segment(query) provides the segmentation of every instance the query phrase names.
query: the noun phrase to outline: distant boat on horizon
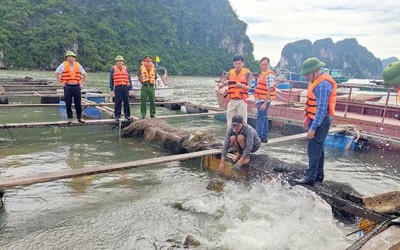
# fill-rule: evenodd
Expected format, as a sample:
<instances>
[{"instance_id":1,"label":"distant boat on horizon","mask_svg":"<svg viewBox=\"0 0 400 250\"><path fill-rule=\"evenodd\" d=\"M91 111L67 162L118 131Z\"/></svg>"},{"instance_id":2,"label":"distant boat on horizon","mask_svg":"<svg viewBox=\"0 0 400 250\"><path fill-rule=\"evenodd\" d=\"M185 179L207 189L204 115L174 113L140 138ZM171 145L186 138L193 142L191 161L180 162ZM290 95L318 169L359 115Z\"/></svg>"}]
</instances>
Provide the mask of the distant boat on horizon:
<instances>
[{"instance_id":1,"label":"distant boat on horizon","mask_svg":"<svg viewBox=\"0 0 400 250\"><path fill-rule=\"evenodd\" d=\"M347 82L350 78L346 76L344 76L343 70L338 69L334 69L322 68L322 73L326 73L330 75L336 82L336 83L340 83Z\"/></svg>"}]
</instances>

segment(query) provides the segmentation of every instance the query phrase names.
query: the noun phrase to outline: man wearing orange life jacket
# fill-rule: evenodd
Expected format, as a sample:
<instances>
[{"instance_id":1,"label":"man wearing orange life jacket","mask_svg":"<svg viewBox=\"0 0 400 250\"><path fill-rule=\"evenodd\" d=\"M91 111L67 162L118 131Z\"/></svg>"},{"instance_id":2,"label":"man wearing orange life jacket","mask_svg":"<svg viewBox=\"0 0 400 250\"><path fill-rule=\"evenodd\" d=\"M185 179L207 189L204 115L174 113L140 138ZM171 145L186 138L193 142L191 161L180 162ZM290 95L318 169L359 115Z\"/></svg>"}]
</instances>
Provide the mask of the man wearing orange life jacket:
<instances>
[{"instance_id":1,"label":"man wearing orange life jacket","mask_svg":"<svg viewBox=\"0 0 400 250\"><path fill-rule=\"evenodd\" d=\"M63 86L64 90L64 96L66 108L68 123L72 123L73 114L71 106L72 104L72 97L74 100L75 107L77 118L79 123L83 123L85 122L82 118L81 94L81 90L83 87L87 77L86 71L83 68L76 60L76 54L71 51L67 51L65 57L65 61L59 65L54 74L58 82Z\"/></svg>"},{"instance_id":2,"label":"man wearing orange life jacket","mask_svg":"<svg viewBox=\"0 0 400 250\"><path fill-rule=\"evenodd\" d=\"M309 160L308 167L305 173L304 178L295 180L293 181L297 184L301 184L314 185L315 182L322 182L324 178L324 142L328 134L329 130L335 110L336 102L337 85L336 83L329 74L322 74L321 69L325 64L315 57L313 58L309 58L303 62L301 74L305 76L310 83L309 84L306 102L304 127L308 130L307 134L308 142L308 149L307 149Z\"/></svg>"},{"instance_id":3,"label":"man wearing orange life jacket","mask_svg":"<svg viewBox=\"0 0 400 250\"><path fill-rule=\"evenodd\" d=\"M139 70L139 81L140 81L142 85L141 90L141 113L142 119L144 119L146 115L146 106L147 98L149 99L150 107L150 117L153 118L155 117L155 86L154 88L156 81L156 71L155 66L152 62L152 57L148 56L143 59L143 60L142 64Z\"/></svg>"},{"instance_id":4,"label":"man wearing orange life jacket","mask_svg":"<svg viewBox=\"0 0 400 250\"><path fill-rule=\"evenodd\" d=\"M262 71L261 75L259 76L257 85L254 94L255 100L257 104L257 111L256 130L258 135L262 142L268 142L268 111L271 101L275 99L276 94L275 89L276 84L275 81L275 73L269 69L270 61L268 57L263 57L260 61L260 67Z\"/></svg>"},{"instance_id":5,"label":"man wearing orange life jacket","mask_svg":"<svg viewBox=\"0 0 400 250\"><path fill-rule=\"evenodd\" d=\"M124 104L124 113L125 117L129 122L131 119L130 114L129 97L129 93L132 89L132 85L130 73L128 68L124 64L124 59L121 55L117 55L115 59L116 65L111 69L110 74L110 88L112 96L115 96L114 117L116 121L119 121L121 117L121 113L122 101Z\"/></svg>"},{"instance_id":6,"label":"man wearing orange life jacket","mask_svg":"<svg viewBox=\"0 0 400 250\"><path fill-rule=\"evenodd\" d=\"M251 71L244 67L244 55L238 54L233 57L233 62L234 68L230 70L230 71L226 77L226 80L218 87L221 88L227 84L228 84L228 90L226 96L229 99L227 107L227 112L226 116L228 128L234 115L241 115L245 123L247 123L247 99L249 95L248 92L250 90L251 82Z\"/></svg>"}]
</instances>

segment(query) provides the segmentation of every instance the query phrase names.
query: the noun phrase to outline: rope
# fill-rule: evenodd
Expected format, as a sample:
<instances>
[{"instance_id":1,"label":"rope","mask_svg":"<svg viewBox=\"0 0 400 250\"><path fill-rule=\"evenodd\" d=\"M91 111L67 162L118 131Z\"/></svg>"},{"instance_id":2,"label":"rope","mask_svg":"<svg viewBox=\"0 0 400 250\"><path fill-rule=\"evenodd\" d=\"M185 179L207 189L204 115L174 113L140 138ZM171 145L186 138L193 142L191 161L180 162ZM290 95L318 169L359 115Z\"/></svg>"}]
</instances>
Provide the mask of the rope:
<instances>
[{"instance_id":1,"label":"rope","mask_svg":"<svg viewBox=\"0 0 400 250\"><path fill-rule=\"evenodd\" d=\"M123 121L119 120L119 126L118 124L119 132L119 140L121 140L122 128L122 122Z\"/></svg>"},{"instance_id":2,"label":"rope","mask_svg":"<svg viewBox=\"0 0 400 250\"><path fill-rule=\"evenodd\" d=\"M5 130L6 128L12 140L15 141L14 137L13 137L9 127L5 124L4 123L0 123L4 126Z\"/></svg>"},{"instance_id":3,"label":"rope","mask_svg":"<svg viewBox=\"0 0 400 250\"><path fill-rule=\"evenodd\" d=\"M0 200L1 206L0 204L0 209L4 207L3 197L5 192L3 192L5 191L0 189Z\"/></svg>"},{"instance_id":4,"label":"rope","mask_svg":"<svg viewBox=\"0 0 400 250\"><path fill-rule=\"evenodd\" d=\"M346 235L346 237L347 237L356 233L364 230L367 229L371 228L372 229L375 225L376 227L377 223L373 223L369 225L368 225L357 230Z\"/></svg>"}]
</instances>

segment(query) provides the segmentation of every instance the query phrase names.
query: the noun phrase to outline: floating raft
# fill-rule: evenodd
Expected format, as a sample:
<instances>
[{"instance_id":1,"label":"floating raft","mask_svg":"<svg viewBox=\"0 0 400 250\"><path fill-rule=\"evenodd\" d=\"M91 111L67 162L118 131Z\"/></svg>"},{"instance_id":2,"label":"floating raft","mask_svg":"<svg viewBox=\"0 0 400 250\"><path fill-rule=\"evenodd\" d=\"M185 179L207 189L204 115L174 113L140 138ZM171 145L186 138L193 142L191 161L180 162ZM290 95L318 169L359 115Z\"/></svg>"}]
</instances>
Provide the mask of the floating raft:
<instances>
[{"instance_id":1,"label":"floating raft","mask_svg":"<svg viewBox=\"0 0 400 250\"><path fill-rule=\"evenodd\" d=\"M219 154L222 152L218 149L212 149L210 150L190 153L184 154L167 156L143 160L122 163L110 165L94 167L90 167L78 169L74 169L61 171L57 171L52 173L43 173L39 174L13 178L9 178L6 180L0 182L0 189L10 188L20 186L29 185L37 183L41 183L70 178L105 173L143 167L166 163L175 161L179 161L202 157L202 156Z\"/></svg>"}]
</instances>

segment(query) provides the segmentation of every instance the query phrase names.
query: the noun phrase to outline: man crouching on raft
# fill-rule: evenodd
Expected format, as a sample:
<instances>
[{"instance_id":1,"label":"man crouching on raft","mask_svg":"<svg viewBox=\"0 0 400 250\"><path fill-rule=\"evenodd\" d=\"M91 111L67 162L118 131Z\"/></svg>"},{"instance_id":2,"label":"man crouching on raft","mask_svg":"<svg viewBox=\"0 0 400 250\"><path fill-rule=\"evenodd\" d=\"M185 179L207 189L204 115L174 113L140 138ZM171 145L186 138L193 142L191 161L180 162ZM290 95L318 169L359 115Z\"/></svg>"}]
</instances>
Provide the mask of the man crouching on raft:
<instances>
[{"instance_id":1,"label":"man crouching on raft","mask_svg":"<svg viewBox=\"0 0 400 250\"><path fill-rule=\"evenodd\" d=\"M239 171L241 166L242 166L250 162L250 153L254 153L260 148L261 142L258 136L256 131L249 125L243 122L243 117L240 115L233 115L232 120L231 126L227 133L222 151L220 165L218 170L223 171L225 167L225 159L229 148L234 147L239 154L233 161L237 163L235 165L233 168L234 171Z\"/></svg>"}]
</instances>

